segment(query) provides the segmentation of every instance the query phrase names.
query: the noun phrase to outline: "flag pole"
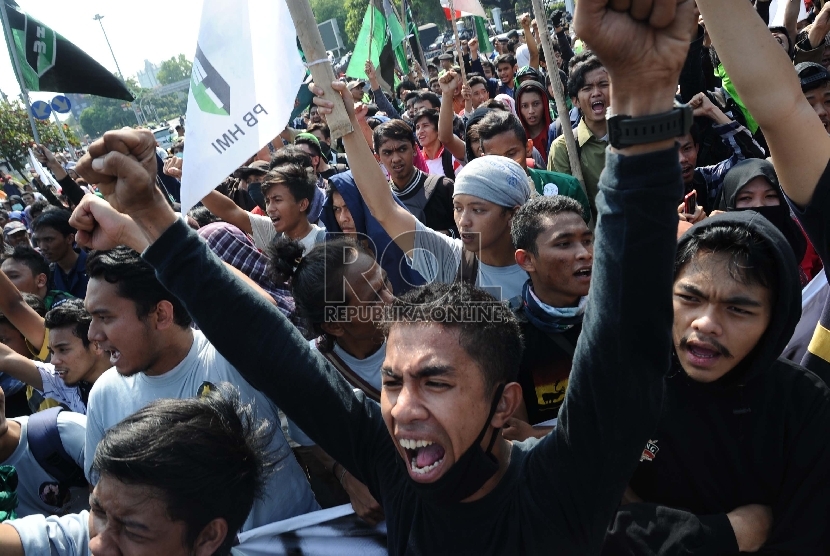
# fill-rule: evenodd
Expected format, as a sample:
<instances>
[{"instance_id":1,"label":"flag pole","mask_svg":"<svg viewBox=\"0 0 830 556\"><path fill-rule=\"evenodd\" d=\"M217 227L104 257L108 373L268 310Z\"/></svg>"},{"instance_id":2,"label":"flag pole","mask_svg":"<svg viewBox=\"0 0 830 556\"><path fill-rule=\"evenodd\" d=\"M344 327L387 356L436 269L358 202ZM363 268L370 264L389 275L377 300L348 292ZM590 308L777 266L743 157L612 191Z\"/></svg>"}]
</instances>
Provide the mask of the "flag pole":
<instances>
[{"instance_id":1,"label":"flag pole","mask_svg":"<svg viewBox=\"0 0 830 556\"><path fill-rule=\"evenodd\" d=\"M336 79L330 62L327 57L325 47L308 0L286 0L287 5L295 27L298 39L305 54L314 83L324 91L325 98L331 100L334 104L331 114L326 116L326 122L329 128L333 139L338 139L354 130L342 99L338 93L332 89L331 83Z\"/></svg>"},{"instance_id":2,"label":"flag pole","mask_svg":"<svg viewBox=\"0 0 830 556\"><path fill-rule=\"evenodd\" d=\"M462 85L467 82L464 61L457 28L457 24L453 0L449 0L449 7L451 15L451 21L454 35L456 51L458 55L462 81Z\"/></svg>"},{"instance_id":3,"label":"flag pole","mask_svg":"<svg viewBox=\"0 0 830 556\"><path fill-rule=\"evenodd\" d=\"M26 112L30 122L35 142L39 144L41 143L32 112L29 100L29 92L22 77L17 51L13 44L12 31L9 24L5 0L0 0L0 15L2 18L2 24L7 45L9 49L12 59L16 76L19 84L26 109Z\"/></svg>"},{"instance_id":4,"label":"flag pole","mask_svg":"<svg viewBox=\"0 0 830 556\"><path fill-rule=\"evenodd\" d=\"M550 35L547 31L545 11L540 0L532 0L533 9L536 20L540 27L540 32L543 50L548 67L548 74L550 78L560 125L564 136L572 175L579 181L584 193L588 195L584 180L576 143L565 99L563 87L550 39ZM544 25L544 33L540 26ZM531 35L530 40L534 40Z\"/></svg>"},{"instance_id":5,"label":"flag pole","mask_svg":"<svg viewBox=\"0 0 830 556\"><path fill-rule=\"evenodd\" d=\"M369 0L370 18L370 27L368 51L368 60L371 61L372 59L372 51L374 31L374 15L375 9L374 5L373 0Z\"/></svg>"}]
</instances>

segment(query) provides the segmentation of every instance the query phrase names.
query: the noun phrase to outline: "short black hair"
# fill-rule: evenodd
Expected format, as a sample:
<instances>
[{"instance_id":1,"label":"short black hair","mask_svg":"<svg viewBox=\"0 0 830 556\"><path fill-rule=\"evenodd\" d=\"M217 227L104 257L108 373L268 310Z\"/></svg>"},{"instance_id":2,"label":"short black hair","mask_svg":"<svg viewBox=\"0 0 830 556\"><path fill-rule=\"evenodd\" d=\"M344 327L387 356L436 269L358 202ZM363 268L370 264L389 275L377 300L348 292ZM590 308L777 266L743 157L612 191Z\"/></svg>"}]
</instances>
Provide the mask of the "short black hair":
<instances>
[{"instance_id":1,"label":"short black hair","mask_svg":"<svg viewBox=\"0 0 830 556\"><path fill-rule=\"evenodd\" d=\"M513 132L522 144L526 144L527 140L527 136L524 128L518 117L510 111L498 110L493 110L480 120L476 127L481 142L487 141L498 135L508 132Z\"/></svg>"},{"instance_id":2,"label":"short black hair","mask_svg":"<svg viewBox=\"0 0 830 556\"><path fill-rule=\"evenodd\" d=\"M262 179L262 184L261 189L264 196L271 187L280 184L286 186L297 203L304 199L308 200L308 206L304 212L308 212L315 195L316 187L316 177L311 169L297 164L291 163L278 166L270 170Z\"/></svg>"},{"instance_id":3,"label":"short black hair","mask_svg":"<svg viewBox=\"0 0 830 556\"><path fill-rule=\"evenodd\" d=\"M441 102L440 97L435 93L431 91L422 91L417 94L416 102L428 102L436 109L440 108Z\"/></svg>"},{"instance_id":4,"label":"short black hair","mask_svg":"<svg viewBox=\"0 0 830 556\"><path fill-rule=\"evenodd\" d=\"M27 293L21 293L22 296L27 305L35 311L39 316L43 317L46 313L45 303L41 298L33 294ZM15 326L10 322L8 318L4 313L0 312L0 323L9 325L13 327Z\"/></svg>"},{"instance_id":5,"label":"short black hair","mask_svg":"<svg viewBox=\"0 0 830 556\"><path fill-rule=\"evenodd\" d=\"M313 123L308 126L306 130L310 133L312 133L319 130L327 140L331 137L330 130L329 126L326 123L320 122L316 123Z\"/></svg>"},{"instance_id":6,"label":"short black hair","mask_svg":"<svg viewBox=\"0 0 830 556\"><path fill-rule=\"evenodd\" d=\"M97 446L92 464L93 473L98 477L105 475L126 484L148 486L161 492L170 520L185 522L184 544L191 548L201 532L212 519L223 518L229 527L226 537L214 556L224 556L228 554L256 499L262 495L266 479L276 463L268 449L274 430L267 422L255 420L253 407L240 403L237 389L226 383L222 383L201 396L181 399L163 399L152 402L109 429Z\"/></svg>"},{"instance_id":7,"label":"short black hair","mask_svg":"<svg viewBox=\"0 0 830 556\"><path fill-rule=\"evenodd\" d=\"M157 279L154 268L140 257L139 253L125 246L120 246L108 251L92 251L87 258L87 273L90 279L102 279L109 283L117 285L118 295L135 303L137 315L140 319L144 318L162 301L168 301L173 307L174 323L182 327L188 327L192 320L181 301L167 290Z\"/></svg>"},{"instance_id":8,"label":"short black hair","mask_svg":"<svg viewBox=\"0 0 830 556\"><path fill-rule=\"evenodd\" d=\"M288 145L278 149L271 154L271 158L269 164L269 170L288 164L298 164L305 168L311 168L313 164L311 156L306 152L293 145Z\"/></svg>"},{"instance_id":9,"label":"short black hair","mask_svg":"<svg viewBox=\"0 0 830 556\"><path fill-rule=\"evenodd\" d=\"M458 331L460 344L471 359L477 363L483 372L486 389L491 393L498 385L515 381L518 373L518 362L522 360L523 342L519 326L509 307L484 291L460 281L447 284L436 282L414 289L396 298L386 311L384 327L387 338L391 329L400 326L418 324L433 324Z\"/></svg>"},{"instance_id":10,"label":"short black hair","mask_svg":"<svg viewBox=\"0 0 830 556\"><path fill-rule=\"evenodd\" d=\"M483 77L479 75L476 75L469 78L466 84L471 88L476 85L482 85L487 87L487 80Z\"/></svg>"},{"instance_id":11,"label":"short black hair","mask_svg":"<svg viewBox=\"0 0 830 556\"><path fill-rule=\"evenodd\" d=\"M65 237L76 232L76 231L69 223L71 212L64 209L56 209L43 212L40 216L33 221L32 226L32 231L36 232L43 228L51 228L57 231Z\"/></svg>"},{"instance_id":12,"label":"short black hair","mask_svg":"<svg viewBox=\"0 0 830 556\"><path fill-rule=\"evenodd\" d=\"M419 92L415 91L410 91L404 98L404 104L408 104L411 100L416 100L419 96Z\"/></svg>"},{"instance_id":13,"label":"short black hair","mask_svg":"<svg viewBox=\"0 0 830 556\"><path fill-rule=\"evenodd\" d=\"M268 271L273 282L279 284L290 283L298 315L306 321L316 334L324 338L324 349L331 349L333 341L321 327L327 320L327 308L346 305L349 300L344 298L344 292L350 291L343 282L346 268L362 254L374 259L373 255L354 239L346 237L338 237L316 245L307 254L300 242L282 237L278 237L268 245L267 252L269 258Z\"/></svg>"},{"instance_id":14,"label":"short black hair","mask_svg":"<svg viewBox=\"0 0 830 556\"><path fill-rule=\"evenodd\" d=\"M490 67L491 73L495 73L495 67L491 61L490 60L482 59L480 57L482 68L486 67Z\"/></svg>"},{"instance_id":15,"label":"short black hair","mask_svg":"<svg viewBox=\"0 0 830 556\"><path fill-rule=\"evenodd\" d=\"M412 127L404 121L400 119L392 119L374 128L373 133L373 143L375 151L378 152L383 144L387 141L391 140L400 141L407 141L414 145L415 141Z\"/></svg>"},{"instance_id":16,"label":"short black hair","mask_svg":"<svg viewBox=\"0 0 830 556\"><path fill-rule=\"evenodd\" d=\"M513 54L509 53L504 53L506 54L501 54L494 59L493 63L496 68L501 64L506 63L512 66L516 66L517 62L516 58Z\"/></svg>"},{"instance_id":17,"label":"short black hair","mask_svg":"<svg viewBox=\"0 0 830 556\"><path fill-rule=\"evenodd\" d=\"M568 81L568 93L571 98L576 98L579 92L585 85L586 76L589 72L605 67L602 62L596 55L591 55L586 59L573 65L570 70Z\"/></svg>"},{"instance_id":18,"label":"short black hair","mask_svg":"<svg viewBox=\"0 0 830 556\"><path fill-rule=\"evenodd\" d=\"M314 140L308 137L299 136L295 138L294 143L295 145L302 144L307 145L315 154L315 156L322 157L322 150L317 139Z\"/></svg>"},{"instance_id":19,"label":"short black hair","mask_svg":"<svg viewBox=\"0 0 830 556\"><path fill-rule=\"evenodd\" d=\"M412 120L413 126L417 126L418 121L425 118L429 120L432 125L438 130L439 115L439 111L434 108L421 108L413 115Z\"/></svg>"},{"instance_id":20,"label":"short black hair","mask_svg":"<svg viewBox=\"0 0 830 556\"><path fill-rule=\"evenodd\" d=\"M697 228L688 239L682 240L676 254L674 268L675 276L701 252L728 254L730 258L728 269L730 277L739 282L748 285L756 284L764 287L770 291L772 306L775 306L775 298L779 283L776 259L766 239L757 232L740 224L728 222Z\"/></svg>"},{"instance_id":21,"label":"short black hair","mask_svg":"<svg viewBox=\"0 0 830 556\"><path fill-rule=\"evenodd\" d=\"M49 330L66 327L72 327L72 331L75 336L82 340L84 348L88 349L91 343L88 337L89 329L92 317L85 308L83 300L79 299L69 299L52 308L45 316L44 325Z\"/></svg>"},{"instance_id":22,"label":"short black hair","mask_svg":"<svg viewBox=\"0 0 830 556\"><path fill-rule=\"evenodd\" d=\"M559 214L566 212L574 213L585 219L584 209L580 203L573 198L561 195L552 196L538 196L531 199L516 211L511 222L511 237L515 248L524 250L538 256L538 250L537 239L546 227L545 219L554 217Z\"/></svg>"},{"instance_id":23,"label":"short black hair","mask_svg":"<svg viewBox=\"0 0 830 556\"><path fill-rule=\"evenodd\" d=\"M199 204L188 211L187 215L194 219L200 228L212 223L221 221L221 219L215 215L203 205Z\"/></svg>"},{"instance_id":24,"label":"short black hair","mask_svg":"<svg viewBox=\"0 0 830 556\"><path fill-rule=\"evenodd\" d=\"M50 271L49 265L40 253L30 246L26 245L19 245L14 248L12 253L3 256L3 260L13 260L28 267L31 270L33 278L43 273L49 277Z\"/></svg>"},{"instance_id":25,"label":"short black hair","mask_svg":"<svg viewBox=\"0 0 830 556\"><path fill-rule=\"evenodd\" d=\"M399 98L402 90L406 90L413 91L419 89L412 81L408 80L404 80L399 83L395 90L395 96Z\"/></svg>"},{"instance_id":26,"label":"short black hair","mask_svg":"<svg viewBox=\"0 0 830 556\"><path fill-rule=\"evenodd\" d=\"M36 213L39 215L41 214L51 206L45 199L36 199L30 206L29 212L31 216ZM54 211L58 207L54 207Z\"/></svg>"}]
</instances>

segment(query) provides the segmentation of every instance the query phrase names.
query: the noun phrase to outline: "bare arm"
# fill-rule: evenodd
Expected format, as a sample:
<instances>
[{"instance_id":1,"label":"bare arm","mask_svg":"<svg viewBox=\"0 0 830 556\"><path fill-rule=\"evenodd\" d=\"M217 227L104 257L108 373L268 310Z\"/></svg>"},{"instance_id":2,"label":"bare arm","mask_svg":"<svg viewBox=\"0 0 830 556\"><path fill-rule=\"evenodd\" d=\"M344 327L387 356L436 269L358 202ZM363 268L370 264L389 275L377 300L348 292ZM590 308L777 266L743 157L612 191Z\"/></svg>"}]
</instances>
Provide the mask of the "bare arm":
<instances>
[{"instance_id":1,"label":"bare arm","mask_svg":"<svg viewBox=\"0 0 830 556\"><path fill-rule=\"evenodd\" d=\"M789 34L790 40L794 42L798 33L797 28L798 17L800 12L800 8L803 4L803 0L787 0L787 4L785 8L783 24Z\"/></svg>"},{"instance_id":2,"label":"bare arm","mask_svg":"<svg viewBox=\"0 0 830 556\"><path fill-rule=\"evenodd\" d=\"M450 151L455 158L462 161L466 159L466 143L453 134L453 121L454 117L453 106L453 95L461 78L454 71L450 70L439 78L442 94L442 100L439 114L438 139L446 149Z\"/></svg>"},{"instance_id":3,"label":"bare arm","mask_svg":"<svg viewBox=\"0 0 830 556\"><path fill-rule=\"evenodd\" d=\"M25 301L21 293L4 273L0 271L0 310L14 327L28 340L32 347L38 351L42 349L45 336L44 319L33 310Z\"/></svg>"},{"instance_id":4,"label":"bare arm","mask_svg":"<svg viewBox=\"0 0 830 556\"><path fill-rule=\"evenodd\" d=\"M830 30L830 1L822 7L813 24L810 25L808 31L808 39L812 48L817 48L824 43L825 38Z\"/></svg>"},{"instance_id":5,"label":"bare arm","mask_svg":"<svg viewBox=\"0 0 830 556\"><path fill-rule=\"evenodd\" d=\"M4 344L0 344L0 371L16 379L29 385L38 390L43 390L43 383L40 372L34 362L27 358L22 356Z\"/></svg>"},{"instance_id":6,"label":"bare arm","mask_svg":"<svg viewBox=\"0 0 830 556\"><path fill-rule=\"evenodd\" d=\"M202 199L202 204L215 215L227 222L237 227L248 234L252 234L252 229L248 213L237 205L229 198L216 191L212 191Z\"/></svg>"},{"instance_id":7,"label":"bare arm","mask_svg":"<svg viewBox=\"0 0 830 556\"><path fill-rule=\"evenodd\" d=\"M367 206L386 232L406 254L414 250L416 220L414 216L395 202L391 189L371 151L362 137L353 131L342 138L356 184ZM333 82L332 86L335 91L340 93L355 128L359 125L355 113L353 99L342 82ZM323 90L311 84L310 88L315 95L314 102L322 114L331 114L332 102L322 98Z\"/></svg>"},{"instance_id":8,"label":"bare arm","mask_svg":"<svg viewBox=\"0 0 830 556\"><path fill-rule=\"evenodd\" d=\"M528 13L520 15L520 23L523 29L530 58L529 61L529 66L536 69L539 69L540 62L539 51L539 47L531 30L531 17Z\"/></svg>"},{"instance_id":9,"label":"bare arm","mask_svg":"<svg viewBox=\"0 0 830 556\"><path fill-rule=\"evenodd\" d=\"M790 60L755 13L751 5L743 0L698 0L697 4L706 22L707 30L728 73L745 105L764 131L784 191L797 205L804 206L810 202L816 185L830 158L830 140L820 120L803 95ZM770 81L768 75L776 75L776 80ZM741 29L741 33L735 33L734 29Z\"/></svg>"},{"instance_id":10,"label":"bare arm","mask_svg":"<svg viewBox=\"0 0 830 556\"><path fill-rule=\"evenodd\" d=\"M0 525L0 553L6 556L25 556L21 539L15 528L5 523Z\"/></svg>"}]
</instances>

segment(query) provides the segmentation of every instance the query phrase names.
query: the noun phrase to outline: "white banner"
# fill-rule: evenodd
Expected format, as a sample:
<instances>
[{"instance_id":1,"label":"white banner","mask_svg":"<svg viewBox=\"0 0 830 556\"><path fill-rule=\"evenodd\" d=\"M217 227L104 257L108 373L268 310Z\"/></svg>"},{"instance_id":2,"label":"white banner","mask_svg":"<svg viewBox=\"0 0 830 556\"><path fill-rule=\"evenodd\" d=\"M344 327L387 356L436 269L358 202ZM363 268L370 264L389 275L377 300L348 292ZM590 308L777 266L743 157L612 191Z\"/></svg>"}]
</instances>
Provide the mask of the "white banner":
<instances>
[{"instance_id":1,"label":"white banner","mask_svg":"<svg viewBox=\"0 0 830 556\"><path fill-rule=\"evenodd\" d=\"M239 166L277 136L284 128L294 107L295 96L306 72L297 49L295 29L285 0L204 0L199 37L193 64L187 111L187 148L183 163L181 203L183 212L189 210Z\"/></svg>"}]
</instances>

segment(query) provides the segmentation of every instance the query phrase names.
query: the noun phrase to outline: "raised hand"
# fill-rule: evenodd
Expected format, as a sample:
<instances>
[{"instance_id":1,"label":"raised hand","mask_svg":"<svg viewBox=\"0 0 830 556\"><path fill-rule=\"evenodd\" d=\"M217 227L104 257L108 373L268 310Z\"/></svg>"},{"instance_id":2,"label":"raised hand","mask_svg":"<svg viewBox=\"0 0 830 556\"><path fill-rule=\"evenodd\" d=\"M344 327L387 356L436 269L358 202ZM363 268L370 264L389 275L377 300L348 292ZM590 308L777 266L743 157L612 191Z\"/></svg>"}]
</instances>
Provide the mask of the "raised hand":
<instances>
[{"instance_id":1,"label":"raised hand","mask_svg":"<svg viewBox=\"0 0 830 556\"><path fill-rule=\"evenodd\" d=\"M102 139L97 140L89 147L88 152L77 164L75 171L90 183L96 183L99 190L113 207L120 212L130 215L142 229L149 240L154 241L168 227L175 221L176 217L156 184L157 167L155 149L156 141L151 131L144 129L137 130L125 128L121 130L107 132Z\"/></svg>"},{"instance_id":2,"label":"raised hand","mask_svg":"<svg viewBox=\"0 0 830 556\"><path fill-rule=\"evenodd\" d=\"M657 98L662 99L657 111L667 111L670 107L686 57L696 18L695 0L580 0L577 5L574 26L579 37L584 40L603 62L612 82L612 95L641 98L640 106L625 107L644 113L656 113L651 104ZM612 98L612 110L617 113L631 113L619 111ZM644 95L644 88L650 91Z\"/></svg>"},{"instance_id":3,"label":"raised hand","mask_svg":"<svg viewBox=\"0 0 830 556\"><path fill-rule=\"evenodd\" d=\"M175 156L172 156L167 158L164 162L163 170L164 174L181 180L182 174L182 170L183 160Z\"/></svg>"},{"instance_id":4,"label":"raised hand","mask_svg":"<svg viewBox=\"0 0 830 556\"><path fill-rule=\"evenodd\" d=\"M454 95L459 83L460 78L456 72L452 70L449 70L437 80L441 88L442 95Z\"/></svg>"},{"instance_id":5,"label":"raised hand","mask_svg":"<svg viewBox=\"0 0 830 556\"><path fill-rule=\"evenodd\" d=\"M94 195L85 195L70 217L70 224L77 230L75 238L78 244L91 249L102 250L108 250L121 245L125 245L139 252L143 251L147 245L147 241L134 221L129 217L117 211L106 201Z\"/></svg>"}]
</instances>

